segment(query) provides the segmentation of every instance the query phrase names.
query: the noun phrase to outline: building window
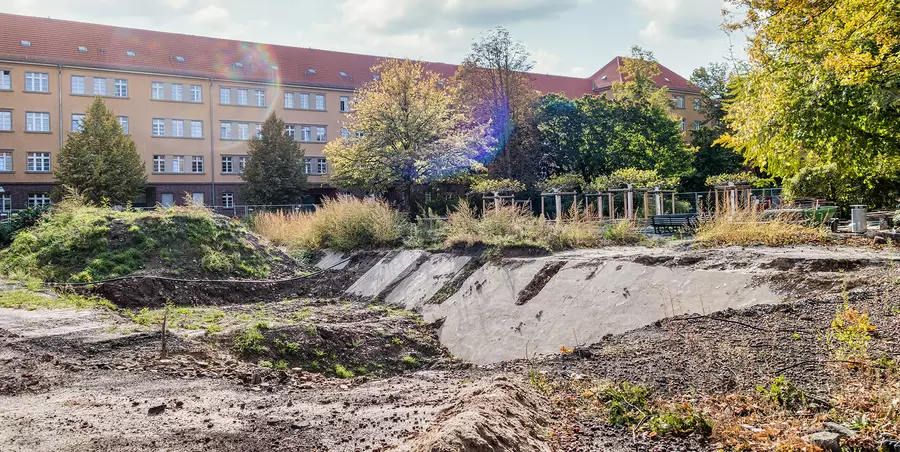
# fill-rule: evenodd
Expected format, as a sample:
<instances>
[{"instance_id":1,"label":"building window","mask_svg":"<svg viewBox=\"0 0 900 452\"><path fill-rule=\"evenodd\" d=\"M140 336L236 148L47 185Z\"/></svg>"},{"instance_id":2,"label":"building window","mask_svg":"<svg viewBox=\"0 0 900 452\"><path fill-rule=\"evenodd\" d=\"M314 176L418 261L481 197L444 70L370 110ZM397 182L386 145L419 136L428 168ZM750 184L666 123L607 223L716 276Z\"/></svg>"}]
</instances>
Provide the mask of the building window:
<instances>
[{"instance_id":1,"label":"building window","mask_svg":"<svg viewBox=\"0 0 900 452\"><path fill-rule=\"evenodd\" d=\"M325 96L320 94L318 94L315 99L316 103L316 110L325 110Z\"/></svg>"},{"instance_id":2,"label":"building window","mask_svg":"<svg viewBox=\"0 0 900 452\"><path fill-rule=\"evenodd\" d=\"M114 86L114 97L128 97L128 84L127 80L121 79L115 79Z\"/></svg>"},{"instance_id":3,"label":"building window","mask_svg":"<svg viewBox=\"0 0 900 452\"><path fill-rule=\"evenodd\" d=\"M106 78L98 78L94 77L93 80L93 95L98 96L106 96Z\"/></svg>"},{"instance_id":4,"label":"building window","mask_svg":"<svg viewBox=\"0 0 900 452\"><path fill-rule=\"evenodd\" d=\"M25 77L25 91L30 92L49 92L49 77L48 73L26 72Z\"/></svg>"},{"instance_id":5,"label":"building window","mask_svg":"<svg viewBox=\"0 0 900 452\"><path fill-rule=\"evenodd\" d=\"M693 107L695 111L700 111L701 109L701 98L696 97L694 98L693 99Z\"/></svg>"},{"instance_id":6,"label":"building window","mask_svg":"<svg viewBox=\"0 0 900 452\"><path fill-rule=\"evenodd\" d=\"M247 156L243 156L238 158L238 171L239 173L243 173L245 169L247 160Z\"/></svg>"},{"instance_id":7,"label":"building window","mask_svg":"<svg viewBox=\"0 0 900 452\"><path fill-rule=\"evenodd\" d=\"M701 130L702 126L702 121L698 120L695 120L693 123L693 129L694 131L698 131Z\"/></svg>"},{"instance_id":8,"label":"building window","mask_svg":"<svg viewBox=\"0 0 900 452\"><path fill-rule=\"evenodd\" d=\"M256 132L255 134L256 138L261 139L262 137L262 125L260 124L256 124L255 128Z\"/></svg>"},{"instance_id":9,"label":"building window","mask_svg":"<svg viewBox=\"0 0 900 452\"><path fill-rule=\"evenodd\" d=\"M231 157L223 156L222 159L222 173L228 174L233 173L233 158Z\"/></svg>"},{"instance_id":10,"label":"building window","mask_svg":"<svg viewBox=\"0 0 900 452\"><path fill-rule=\"evenodd\" d=\"M203 206L204 204L204 193L200 192L196 192L191 194L192 202L194 206Z\"/></svg>"},{"instance_id":11,"label":"building window","mask_svg":"<svg viewBox=\"0 0 900 452\"><path fill-rule=\"evenodd\" d=\"M684 132L686 129L686 123L684 118L683 117L680 121L680 131Z\"/></svg>"},{"instance_id":12,"label":"building window","mask_svg":"<svg viewBox=\"0 0 900 452\"><path fill-rule=\"evenodd\" d=\"M4 212L8 212L11 211L11 195L5 194L0 194L0 211Z\"/></svg>"},{"instance_id":13,"label":"building window","mask_svg":"<svg viewBox=\"0 0 900 452\"><path fill-rule=\"evenodd\" d=\"M311 163L312 159L310 158L305 158L304 161L305 165L304 172L306 174L310 174L311 170Z\"/></svg>"},{"instance_id":14,"label":"building window","mask_svg":"<svg viewBox=\"0 0 900 452\"><path fill-rule=\"evenodd\" d=\"M316 141L319 142L325 142L326 140L326 128L324 127L317 127L316 130L317 134L316 137Z\"/></svg>"},{"instance_id":15,"label":"building window","mask_svg":"<svg viewBox=\"0 0 900 452\"><path fill-rule=\"evenodd\" d=\"M26 112L26 131L31 132L50 132L50 113Z\"/></svg>"},{"instance_id":16,"label":"building window","mask_svg":"<svg viewBox=\"0 0 900 452\"><path fill-rule=\"evenodd\" d=\"M4 71L0 71L0 90L12 90L11 83L11 71L7 70L2 70Z\"/></svg>"},{"instance_id":17,"label":"building window","mask_svg":"<svg viewBox=\"0 0 900 452\"><path fill-rule=\"evenodd\" d=\"M203 138L203 125L202 121L191 121L191 138Z\"/></svg>"},{"instance_id":18,"label":"building window","mask_svg":"<svg viewBox=\"0 0 900 452\"><path fill-rule=\"evenodd\" d=\"M160 205L165 208L174 206L174 194L170 193L162 193L161 196L160 201Z\"/></svg>"},{"instance_id":19,"label":"building window","mask_svg":"<svg viewBox=\"0 0 900 452\"><path fill-rule=\"evenodd\" d=\"M287 125L285 128L285 135L292 138L296 140L295 127L294 125Z\"/></svg>"},{"instance_id":20,"label":"building window","mask_svg":"<svg viewBox=\"0 0 900 452\"><path fill-rule=\"evenodd\" d=\"M311 128L308 126L303 126L301 129L301 141L305 141L306 142L311 141Z\"/></svg>"},{"instance_id":21,"label":"building window","mask_svg":"<svg viewBox=\"0 0 900 452\"><path fill-rule=\"evenodd\" d=\"M340 111L343 112L349 112L349 97L343 96L341 97L340 98Z\"/></svg>"},{"instance_id":22,"label":"building window","mask_svg":"<svg viewBox=\"0 0 900 452\"><path fill-rule=\"evenodd\" d=\"M117 119L119 123L122 128L124 134L128 135L129 133L129 126L128 117L126 116L117 116Z\"/></svg>"},{"instance_id":23,"label":"building window","mask_svg":"<svg viewBox=\"0 0 900 452\"><path fill-rule=\"evenodd\" d=\"M318 159L317 160L317 168L318 174L327 174L327 162L325 158L320 158Z\"/></svg>"},{"instance_id":24,"label":"building window","mask_svg":"<svg viewBox=\"0 0 900 452\"><path fill-rule=\"evenodd\" d=\"M223 193L222 196L222 206L225 208L233 208L234 206L234 198L233 193Z\"/></svg>"},{"instance_id":25,"label":"building window","mask_svg":"<svg viewBox=\"0 0 900 452\"><path fill-rule=\"evenodd\" d=\"M0 111L0 131L12 131L12 112L8 111Z\"/></svg>"},{"instance_id":26,"label":"building window","mask_svg":"<svg viewBox=\"0 0 900 452\"><path fill-rule=\"evenodd\" d=\"M177 173L183 173L185 169L184 164L184 156L173 156L172 161L172 172Z\"/></svg>"},{"instance_id":27,"label":"building window","mask_svg":"<svg viewBox=\"0 0 900 452\"><path fill-rule=\"evenodd\" d=\"M198 85L190 85L190 101L198 103L202 101L202 87Z\"/></svg>"},{"instance_id":28,"label":"building window","mask_svg":"<svg viewBox=\"0 0 900 452\"><path fill-rule=\"evenodd\" d=\"M151 99L156 100L164 100L164 83L160 82L152 82Z\"/></svg>"},{"instance_id":29,"label":"building window","mask_svg":"<svg viewBox=\"0 0 900 452\"><path fill-rule=\"evenodd\" d=\"M256 106L262 107L266 106L265 94L265 90L255 90L255 94Z\"/></svg>"},{"instance_id":30,"label":"building window","mask_svg":"<svg viewBox=\"0 0 900 452\"><path fill-rule=\"evenodd\" d=\"M309 94L299 94L300 98L300 108L303 109L309 109L310 107L310 98Z\"/></svg>"},{"instance_id":31,"label":"building window","mask_svg":"<svg viewBox=\"0 0 900 452\"><path fill-rule=\"evenodd\" d=\"M184 120L172 120L172 137L184 137Z\"/></svg>"},{"instance_id":32,"label":"building window","mask_svg":"<svg viewBox=\"0 0 900 452\"><path fill-rule=\"evenodd\" d=\"M679 109L684 109L685 107L685 98L686 97L678 95L680 96L674 96L673 98L674 104L674 108Z\"/></svg>"},{"instance_id":33,"label":"building window","mask_svg":"<svg viewBox=\"0 0 900 452\"><path fill-rule=\"evenodd\" d=\"M294 107L294 94L292 93L284 93L284 108L289 109L293 109Z\"/></svg>"},{"instance_id":34,"label":"building window","mask_svg":"<svg viewBox=\"0 0 900 452\"><path fill-rule=\"evenodd\" d=\"M83 114L72 114L72 132L80 132L82 129L83 122L85 115Z\"/></svg>"},{"instance_id":35,"label":"building window","mask_svg":"<svg viewBox=\"0 0 900 452\"><path fill-rule=\"evenodd\" d=\"M204 173L204 156L192 156L192 163L191 172L196 173Z\"/></svg>"},{"instance_id":36,"label":"building window","mask_svg":"<svg viewBox=\"0 0 900 452\"><path fill-rule=\"evenodd\" d=\"M46 193L38 193L40 194L29 193L27 201L27 207L32 208L40 208L48 206L51 204L51 200L50 196Z\"/></svg>"},{"instance_id":37,"label":"building window","mask_svg":"<svg viewBox=\"0 0 900 452\"><path fill-rule=\"evenodd\" d=\"M71 94L85 94L85 76L71 76Z\"/></svg>"},{"instance_id":38,"label":"building window","mask_svg":"<svg viewBox=\"0 0 900 452\"><path fill-rule=\"evenodd\" d=\"M246 140L249 139L249 125L245 123L239 123L238 126L238 139L242 140Z\"/></svg>"},{"instance_id":39,"label":"building window","mask_svg":"<svg viewBox=\"0 0 900 452\"><path fill-rule=\"evenodd\" d=\"M161 173L165 172L165 156L161 155L153 155L153 173Z\"/></svg>"},{"instance_id":40,"label":"building window","mask_svg":"<svg viewBox=\"0 0 900 452\"><path fill-rule=\"evenodd\" d=\"M231 102L231 89L229 88L220 88L220 104L230 104Z\"/></svg>"},{"instance_id":41,"label":"building window","mask_svg":"<svg viewBox=\"0 0 900 452\"><path fill-rule=\"evenodd\" d=\"M179 84L172 84L171 87L172 95L171 100L176 101L183 101L183 85Z\"/></svg>"},{"instance_id":42,"label":"building window","mask_svg":"<svg viewBox=\"0 0 900 452\"><path fill-rule=\"evenodd\" d=\"M152 119L152 136L159 136L157 137L165 136L165 119Z\"/></svg>"},{"instance_id":43,"label":"building window","mask_svg":"<svg viewBox=\"0 0 900 452\"><path fill-rule=\"evenodd\" d=\"M238 89L237 92L237 104L240 105L247 105L248 103L248 90L244 89Z\"/></svg>"},{"instance_id":44,"label":"building window","mask_svg":"<svg viewBox=\"0 0 900 452\"><path fill-rule=\"evenodd\" d=\"M27 154L27 161L26 172L50 172L51 169L50 152L31 152Z\"/></svg>"},{"instance_id":45,"label":"building window","mask_svg":"<svg viewBox=\"0 0 900 452\"><path fill-rule=\"evenodd\" d=\"M223 139L230 140L231 138L231 123L224 123L224 122L220 124L220 138Z\"/></svg>"},{"instance_id":46,"label":"building window","mask_svg":"<svg viewBox=\"0 0 900 452\"><path fill-rule=\"evenodd\" d=\"M12 157L12 151L0 151L0 172L13 172Z\"/></svg>"}]
</instances>

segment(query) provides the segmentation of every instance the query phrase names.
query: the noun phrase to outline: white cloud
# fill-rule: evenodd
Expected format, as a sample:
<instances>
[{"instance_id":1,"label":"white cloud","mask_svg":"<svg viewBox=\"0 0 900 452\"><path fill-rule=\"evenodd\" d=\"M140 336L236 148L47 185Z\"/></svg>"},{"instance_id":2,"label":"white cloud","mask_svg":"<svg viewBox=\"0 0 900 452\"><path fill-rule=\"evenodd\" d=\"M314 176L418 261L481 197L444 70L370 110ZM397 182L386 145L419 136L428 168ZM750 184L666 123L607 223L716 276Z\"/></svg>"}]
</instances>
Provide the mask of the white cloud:
<instances>
[{"instance_id":1,"label":"white cloud","mask_svg":"<svg viewBox=\"0 0 900 452\"><path fill-rule=\"evenodd\" d=\"M554 73L561 60L558 56L543 49L537 49L533 54L535 65L532 72L541 73Z\"/></svg>"},{"instance_id":2,"label":"white cloud","mask_svg":"<svg viewBox=\"0 0 900 452\"><path fill-rule=\"evenodd\" d=\"M189 2L189 0L165 0L165 4L170 8L177 10L179 10L185 7Z\"/></svg>"},{"instance_id":3,"label":"white cloud","mask_svg":"<svg viewBox=\"0 0 900 452\"><path fill-rule=\"evenodd\" d=\"M190 16L192 22L200 24L217 24L221 25L223 29L227 29L226 25L229 20L230 13L228 10L215 5L209 5L196 11Z\"/></svg>"},{"instance_id":4,"label":"white cloud","mask_svg":"<svg viewBox=\"0 0 900 452\"><path fill-rule=\"evenodd\" d=\"M702 40L721 35L720 26L722 22L721 12L723 5L723 0L634 0L639 16L646 21L639 34L644 40L662 42L673 39L680 40Z\"/></svg>"},{"instance_id":5,"label":"white cloud","mask_svg":"<svg viewBox=\"0 0 900 452\"><path fill-rule=\"evenodd\" d=\"M584 76L586 72L586 68L576 66L576 67L571 68L570 71L571 75L576 76Z\"/></svg>"}]
</instances>

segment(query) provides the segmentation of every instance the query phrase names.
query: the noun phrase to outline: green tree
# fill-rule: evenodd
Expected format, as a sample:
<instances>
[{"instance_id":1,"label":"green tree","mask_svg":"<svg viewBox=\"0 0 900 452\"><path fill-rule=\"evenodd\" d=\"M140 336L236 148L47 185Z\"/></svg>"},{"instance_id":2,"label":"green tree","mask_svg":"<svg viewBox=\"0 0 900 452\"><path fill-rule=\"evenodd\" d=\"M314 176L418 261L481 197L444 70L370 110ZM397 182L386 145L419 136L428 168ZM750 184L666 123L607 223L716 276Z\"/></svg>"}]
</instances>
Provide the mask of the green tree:
<instances>
[{"instance_id":1,"label":"green tree","mask_svg":"<svg viewBox=\"0 0 900 452\"><path fill-rule=\"evenodd\" d=\"M339 187L376 192L398 187L405 196L405 207L412 213L412 190L414 185L430 183L458 175L480 165L476 158L485 154L491 143L482 127L472 126L454 102L456 98L455 88L442 80L437 74L425 70L421 63L408 60L390 59L381 62L371 69L381 77L358 90L345 125L352 137L330 141L324 150L332 164L332 183Z\"/></svg>"},{"instance_id":2,"label":"green tree","mask_svg":"<svg viewBox=\"0 0 900 452\"><path fill-rule=\"evenodd\" d=\"M240 190L244 201L249 204L276 205L293 204L299 201L306 188L307 177L305 170L304 150L294 138L285 134L285 123L272 112L263 124L260 134L250 139L248 154L248 160L241 176L245 183Z\"/></svg>"},{"instance_id":3,"label":"green tree","mask_svg":"<svg viewBox=\"0 0 900 452\"><path fill-rule=\"evenodd\" d=\"M852 0L822 1L789 0L774 2L767 0L731 0L743 14L727 26L731 29L744 31L751 39L747 49L751 63L749 71L735 80L735 99L726 105L727 117L734 131L723 138L726 143L743 154L749 163L760 167L774 176L791 177L804 167L836 164L842 177L860 178L870 187L900 164L900 13L900 0Z\"/></svg>"},{"instance_id":4,"label":"green tree","mask_svg":"<svg viewBox=\"0 0 900 452\"><path fill-rule=\"evenodd\" d=\"M632 46L631 51L631 56L623 58L622 63L618 70L624 81L613 83L611 89L614 99L627 103L645 103L656 106L665 110L671 106L671 100L666 86L659 87L654 79L661 74L661 69L653 53L638 46Z\"/></svg>"},{"instance_id":5,"label":"green tree","mask_svg":"<svg viewBox=\"0 0 900 452\"><path fill-rule=\"evenodd\" d=\"M130 203L142 194L147 180L144 164L132 139L125 134L114 113L108 109L102 99L98 95L86 111L79 131L70 133L60 151L58 164L54 171L54 175L61 185L66 186L80 193L89 202L106 202L113 205L124 205Z\"/></svg>"}]
</instances>

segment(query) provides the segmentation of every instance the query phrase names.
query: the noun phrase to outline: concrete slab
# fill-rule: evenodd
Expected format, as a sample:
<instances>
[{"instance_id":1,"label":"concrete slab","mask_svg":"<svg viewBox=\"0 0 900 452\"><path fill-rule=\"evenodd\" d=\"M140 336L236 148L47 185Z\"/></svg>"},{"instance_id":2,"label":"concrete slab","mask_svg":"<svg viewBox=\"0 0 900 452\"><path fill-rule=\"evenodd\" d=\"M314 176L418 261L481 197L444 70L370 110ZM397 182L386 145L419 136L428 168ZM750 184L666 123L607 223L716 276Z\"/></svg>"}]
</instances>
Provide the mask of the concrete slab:
<instances>
[{"instance_id":1,"label":"concrete slab","mask_svg":"<svg viewBox=\"0 0 900 452\"><path fill-rule=\"evenodd\" d=\"M427 256L427 252L419 250L392 252L383 258L372 268L361 277L349 288L344 292L349 295L367 297L373 297L377 296L394 284L415 270L419 261Z\"/></svg>"},{"instance_id":2,"label":"concrete slab","mask_svg":"<svg viewBox=\"0 0 900 452\"><path fill-rule=\"evenodd\" d=\"M451 281L471 260L471 256L457 256L442 253L432 255L415 271L405 278L384 298L387 303L395 304L409 310L415 310L419 309L440 290L443 286Z\"/></svg>"},{"instance_id":3,"label":"concrete slab","mask_svg":"<svg viewBox=\"0 0 900 452\"><path fill-rule=\"evenodd\" d=\"M349 256L344 253L332 251L325 251L325 256L315 265L320 269L343 270L349 263Z\"/></svg>"},{"instance_id":4,"label":"concrete slab","mask_svg":"<svg viewBox=\"0 0 900 452\"><path fill-rule=\"evenodd\" d=\"M548 261L540 259L511 261L502 266L487 266L469 278L460 291L441 305L426 305L422 310L426 321L446 319L439 333L441 341L455 356L474 363L483 364L557 352L561 347L595 343L607 334L615 334L642 327L669 316L690 313L709 313L730 308L742 308L757 304L777 302L781 299L766 286L754 283L753 274L730 271L695 270L677 267L647 266L627 261L607 260L589 262L571 261L531 300L520 306L515 305L518 293Z\"/></svg>"}]
</instances>

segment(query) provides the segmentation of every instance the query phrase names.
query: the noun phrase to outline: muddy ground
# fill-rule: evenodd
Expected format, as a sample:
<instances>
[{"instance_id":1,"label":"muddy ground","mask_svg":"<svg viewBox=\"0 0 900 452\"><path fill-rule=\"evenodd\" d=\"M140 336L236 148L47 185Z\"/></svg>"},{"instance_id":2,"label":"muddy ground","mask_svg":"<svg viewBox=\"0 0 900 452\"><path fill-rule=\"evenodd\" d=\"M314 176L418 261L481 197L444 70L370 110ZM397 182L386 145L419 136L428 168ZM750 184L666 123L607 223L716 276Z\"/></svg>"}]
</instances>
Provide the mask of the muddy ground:
<instances>
[{"instance_id":1,"label":"muddy ground","mask_svg":"<svg viewBox=\"0 0 900 452\"><path fill-rule=\"evenodd\" d=\"M578 411L535 387L529 378L539 374L551 381L602 380L643 384L657 395L748 393L778 375L784 375L814 397L826 399L838 383L821 340L839 306L846 302L870 314L877 331L871 354L900 359L900 288L882 255L856 249L844 257L809 265L795 252L774 251L776 264L766 276L785 297L782 303L706 315L676 317L547 358L474 366L454 360L434 340L433 330L408 314L362 301L330 300L374 261L371 257L362 259L346 273L332 272L327 283L258 295L250 305L240 296L193 287L200 293L186 304L215 305L236 322L213 334L209 328L174 330L168 337L168 359L160 360L161 334L157 325L138 325L132 318L104 309L0 309L0 451L119 450L484 451L518 450L525 451L713 451L722 446L699 436L651 438ZM304 367L313 357L301 356L281 370L258 366L259 360L279 361L274 340L294 340L336 358L321 367L342 363L352 370L365 361L394 363L353 378L338 378L331 371ZM740 266L742 261L725 255L705 260L699 251L670 252L641 250L617 250L618 258L630 257L647 265ZM260 318L269 324L262 334L269 349L244 355L230 346L234 337ZM129 286L119 286L113 296L124 306L156 306L150 291L137 293L129 305ZM324 297L306 301L277 301L269 298L305 297L306 291ZM586 260L605 256L606 251L577 256ZM403 356L415 356L415 364L405 368ZM309 325L316 324L316 335L311 336ZM256 318L251 311L268 313Z\"/></svg>"}]
</instances>

